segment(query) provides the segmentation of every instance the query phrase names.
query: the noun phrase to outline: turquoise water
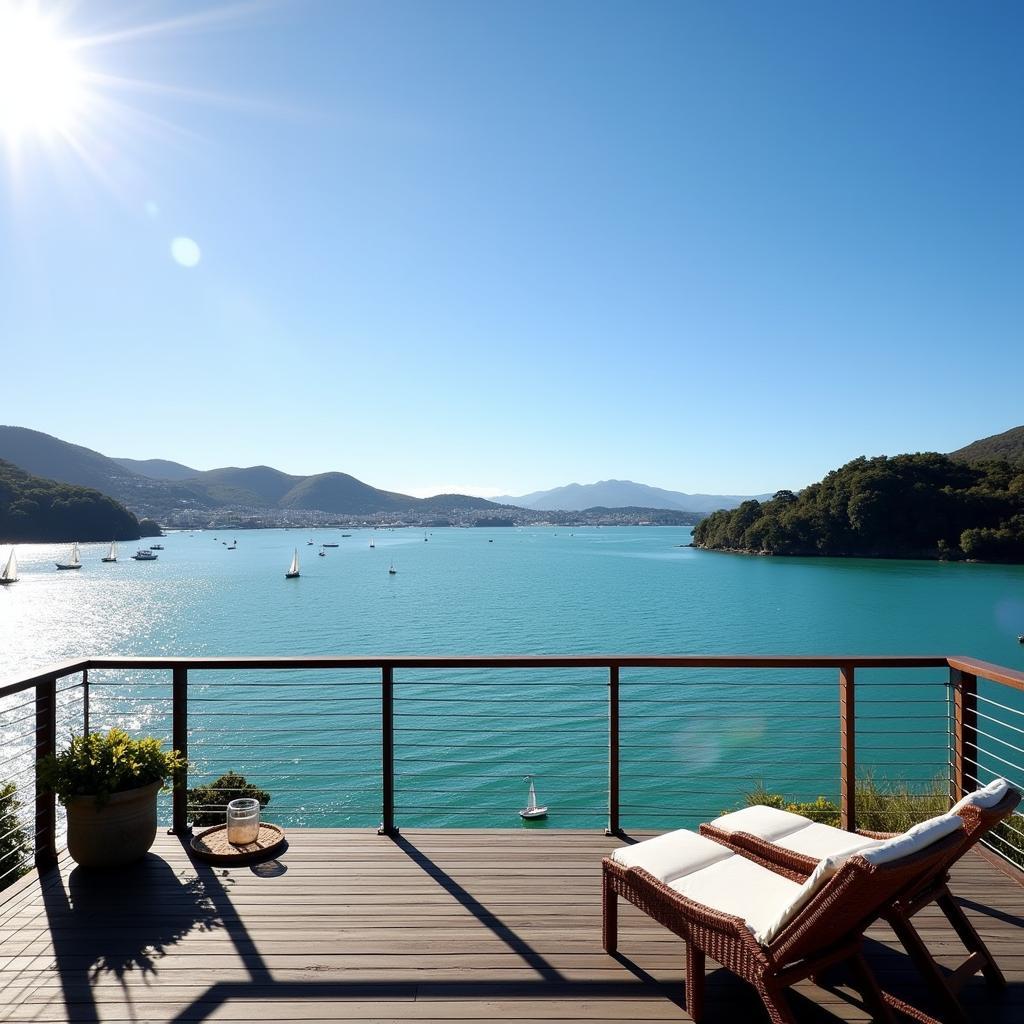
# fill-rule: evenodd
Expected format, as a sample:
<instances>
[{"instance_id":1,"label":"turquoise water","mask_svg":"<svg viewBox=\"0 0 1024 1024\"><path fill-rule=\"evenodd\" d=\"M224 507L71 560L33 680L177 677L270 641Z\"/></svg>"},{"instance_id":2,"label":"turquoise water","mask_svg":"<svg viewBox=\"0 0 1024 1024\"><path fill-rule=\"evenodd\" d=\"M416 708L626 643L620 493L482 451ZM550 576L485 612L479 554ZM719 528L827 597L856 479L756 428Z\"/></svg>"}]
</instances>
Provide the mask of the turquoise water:
<instances>
[{"instance_id":1,"label":"turquoise water","mask_svg":"<svg viewBox=\"0 0 1024 1024\"><path fill-rule=\"evenodd\" d=\"M129 560L134 546L122 544L117 565L100 564L106 545L82 545L83 570L57 573L53 565L65 546L18 546L21 582L0 592L5 681L62 659L91 654L202 655L604 653L969 654L1023 670L1024 568L906 561L754 558L690 550L688 530L670 528L455 530L377 531L372 551L369 531L250 531L169 535L155 564ZM605 672L396 672L397 817L399 825L512 825L525 796L524 774L536 773L539 798L553 808L546 827L594 827L604 822L607 742ZM797 796L836 795L838 744L836 672L793 672L623 670L623 815L626 825L690 824L735 803L759 782ZM375 824L379 817L379 675L372 673L247 673L192 673L190 754L198 781L234 767L273 792L272 817L286 824ZM897 677L885 672L859 674L858 751L861 768L924 786L948 770L945 673L922 670ZM118 723L140 732L169 736L169 673L92 673L92 727ZM302 578L287 582L283 575L296 545L302 560ZM61 719L70 730L81 710L70 692ZM339 543L320 559L308 538Z\"/></svg>"}]
</instances>

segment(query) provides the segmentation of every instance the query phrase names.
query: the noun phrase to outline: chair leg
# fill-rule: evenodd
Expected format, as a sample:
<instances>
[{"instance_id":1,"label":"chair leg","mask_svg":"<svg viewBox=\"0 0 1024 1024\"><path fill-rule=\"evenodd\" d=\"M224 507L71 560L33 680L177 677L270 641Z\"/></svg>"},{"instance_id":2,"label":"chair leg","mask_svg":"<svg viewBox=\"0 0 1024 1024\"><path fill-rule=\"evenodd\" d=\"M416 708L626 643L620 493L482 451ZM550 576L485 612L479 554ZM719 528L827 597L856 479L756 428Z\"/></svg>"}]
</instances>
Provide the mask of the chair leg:
<instances>
[{"instance_id":1,"label":"chair leg","mask_svg":"<svg viewBox=\"0 0 1024 1024\"><path fill-rule=\"evenodd\" d=\"M969 1019L950 986L946 975L940 968L914 927L912 921L900 912L892 912L886 919L927 984L928 988L944 1019L953 1024L969 1024Z\"/></svg>"},{"instance_id":2,"label":"chair leg","mask_svg":"<svg viewBox=\"0 0 1024 1024\"><path fill-rule=\"evenodd\" d=\"M1005 987L1007 983L1005 977L985 944L948 888L936 901L939 906L957 933L963 944L969 953L980 953L984 958L984 965L981 969L986 981L994 987Z\"/></svg>"},{"instance_id":3,"label":"chair leg","mask_svg":"<svg viewBox=\"0 0 1024 1024\"><path fill-rule=\"evenodd\" d=\"M617 950L617 939L618 897L612 885L611 878L605 873L602 889L602 938L604 951L613 955Z\"/></svg>"},{"instance_id":4,"label":"chair leg","mask_svg":"<svg viewBox=\"0 0 1024 1024\"><path fill-rule=\"evenodd\" d=\"M855 984L863 999L867 1010L871 1013L874 1020L889 1024L896 1024L896 1019L891 1009L886 1003L881 989L871 969L862 953L856 953L849 961Z\"/></svg>"},{"instance_id":5,"label":"chair leg","mask_svg":"<svg viewBox=\"0 0 1024 1024\"><path fill-rule=\"evenodd\" d=\"M797 1021L789 1005L784 988L774 986L763 981L758 981L754 983L772 1024L797 1024Z\"/></svg>"},{"instance_id":6,"label":"chair leg","mask_svg":"<svg viewBox=\"0 0 1024 1024\"><path fill-rule=\"evenodd\" d=\"M686 978L685 999L686 1011L694 1022L699 1021L703 1011L705 976L705 954L691 942L686 942Z\"/></svg>"}]
</instances>

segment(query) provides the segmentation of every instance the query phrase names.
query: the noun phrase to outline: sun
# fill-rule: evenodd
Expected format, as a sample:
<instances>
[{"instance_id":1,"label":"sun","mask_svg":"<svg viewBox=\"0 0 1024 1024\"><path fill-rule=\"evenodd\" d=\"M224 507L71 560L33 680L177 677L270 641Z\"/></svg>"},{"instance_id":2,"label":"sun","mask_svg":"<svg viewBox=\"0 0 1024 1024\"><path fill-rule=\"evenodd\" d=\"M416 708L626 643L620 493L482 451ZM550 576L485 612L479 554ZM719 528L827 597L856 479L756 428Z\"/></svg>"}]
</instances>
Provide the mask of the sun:
<instances>
[{"instance_id":1,"label":"sun","mask_svg":"<svg viewBox=\"0 0 1024 1024\"><path fill-rule=\"evenodd\" d=\"M76 62L74 41L61 37L58 25L53 18L42 15L33 4L16 5L9 0L0 0L0 134L15 142L34 135L43 138L70 133L83 113L87 98L84 69Z\"/></svg>"}]
</instances>

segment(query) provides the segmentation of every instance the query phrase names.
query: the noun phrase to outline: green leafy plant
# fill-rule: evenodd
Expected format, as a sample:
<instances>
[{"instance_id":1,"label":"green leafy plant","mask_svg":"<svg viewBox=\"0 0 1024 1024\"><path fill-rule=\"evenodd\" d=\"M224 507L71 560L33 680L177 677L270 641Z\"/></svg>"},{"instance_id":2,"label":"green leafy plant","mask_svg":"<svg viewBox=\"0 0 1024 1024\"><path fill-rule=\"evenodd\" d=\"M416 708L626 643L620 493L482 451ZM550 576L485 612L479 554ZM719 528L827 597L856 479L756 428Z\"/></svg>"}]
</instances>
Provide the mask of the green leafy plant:
<instances>
[{"instance_id":1,"label":"green leafy plant","mask_svg":"<svg viewBox=\"0 0 1024 1024\"><path fill-rule=\"evenodd\" d=\"M175 751L164 750L159 740L152 738L134 739L124 730L112 727L106 735L96 732L83 736L72 736L68 749L44 759L40 767L40 777L44 785L54 790L63 804L78 796L95 796L98 807L104 805L114 794L157 782L164 783L176 773L186 767L186 760Z\"/></svg>"},{"instance_id":2,"label":"green leafy plant","mask_svg":"<svg viewBox=\"0 0 1024 1024\"><path fill-rule=\"evenodd\" d=\"M22 805L18 798L15 783L8 783L0 786L0 891L29 871L29 865L26 861L31 851L31 846L28 835L21 822L20 813Z\"/></svg>"},{"instance_id":3,"label":"green leafy plant","mask_svg":"<svg viewBox=\"0 0 1024 1024\"><path fill-rule=\"evenodd\" d=\"M262 808L270 802L271 794L251 783L241 774L229 771L213 781L188 790L188 803L193 824L204 826L224 823L227 804L232 800L244 798L256 799Z\"/></svg>"}]
</instances>

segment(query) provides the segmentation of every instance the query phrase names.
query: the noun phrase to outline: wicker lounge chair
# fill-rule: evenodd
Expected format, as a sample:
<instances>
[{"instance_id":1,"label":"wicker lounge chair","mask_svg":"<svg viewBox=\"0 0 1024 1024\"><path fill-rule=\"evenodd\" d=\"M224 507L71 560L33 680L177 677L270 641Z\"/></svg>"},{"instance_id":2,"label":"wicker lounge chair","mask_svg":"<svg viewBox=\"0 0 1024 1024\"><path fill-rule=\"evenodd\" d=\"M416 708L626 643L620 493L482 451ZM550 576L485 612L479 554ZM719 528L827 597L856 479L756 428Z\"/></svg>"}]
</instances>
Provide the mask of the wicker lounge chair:
<instances>
[{"instance_id":1,"label":"wicker lounge chair","mask_svg":"<svg viewBox=\"0 0 1024 1024\"><path fill-rule=\"evenodd\" d=\"M964 820L960 847L914 890L895 900L882 913L924 977L945 1020L965 1024L969 1021L956 995L967 979L980 971L991 986L1005 986L1005 979L995 959L949 890L949 869L975 844L1012 813L1021 801L1021 794L999 778L984 788L963 798L952 810ZM799 879L808 878L815 869L819 857L871 848L880 840L890 839L897 834L862 831L852 833L780 810L760 806L746 808L700 826L700 834L727 845L784 876ZM944 972L935 961L912 923L913 916L933 902L943 911L969 955L950 975Z\"/></svg>"},{"instance_id":2,"label":"wicker lounge chair","mask_svg":"<svg viewBox=\"0 0 1024 1024\"><path fill-rule=\"evenodd\" d=\"M903 852L896 840L848 857L824 858L808 879L776 867L768 868L710 838L683 830L617 850L603 861L603 942L608 953L617 950L617 897L622 896L686 942L686 1009L696 1022L702 1013L705 959L706 955L756 987L773 1024L796 1024L786 997L787 988L836 964L846 963L870 1011L878 1020L894 1021L890 1006L921 1020L929 1019L899 999L882 992L861 951L863 931L897 900L919 889L963 843L962 825L950 814L919 827L909 852Z\"/></svg>"}]
</instances>

